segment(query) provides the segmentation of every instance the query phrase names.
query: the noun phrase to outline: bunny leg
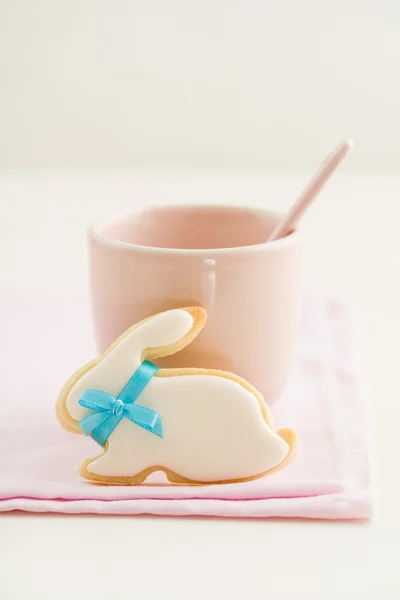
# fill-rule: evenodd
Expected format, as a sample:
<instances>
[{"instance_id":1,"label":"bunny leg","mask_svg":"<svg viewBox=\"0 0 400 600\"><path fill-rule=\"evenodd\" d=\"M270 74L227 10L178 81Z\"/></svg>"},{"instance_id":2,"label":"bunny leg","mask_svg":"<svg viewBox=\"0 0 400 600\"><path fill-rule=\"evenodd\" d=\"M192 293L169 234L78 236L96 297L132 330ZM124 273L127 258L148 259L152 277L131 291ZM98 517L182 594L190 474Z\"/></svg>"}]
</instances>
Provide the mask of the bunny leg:
<instances>
[{"instance_id":1,"label":"bunny leg","mask_svg":"<svg viewBox=\"0 0 400 600\"><path fill-rule=\"evenodd\" d=\"M109 467L109 462L105 459L106 453L98 457L85 460L81 465L79 472L82 477L91 481L103 484L116 485L137 485L142 484L151 473L160 469L156 466L140 470L135 474L131 476L115 476L108 474L104 474L104 467ZM110 472L106 469L105 473Z\"/></svg>"}]
</instances>

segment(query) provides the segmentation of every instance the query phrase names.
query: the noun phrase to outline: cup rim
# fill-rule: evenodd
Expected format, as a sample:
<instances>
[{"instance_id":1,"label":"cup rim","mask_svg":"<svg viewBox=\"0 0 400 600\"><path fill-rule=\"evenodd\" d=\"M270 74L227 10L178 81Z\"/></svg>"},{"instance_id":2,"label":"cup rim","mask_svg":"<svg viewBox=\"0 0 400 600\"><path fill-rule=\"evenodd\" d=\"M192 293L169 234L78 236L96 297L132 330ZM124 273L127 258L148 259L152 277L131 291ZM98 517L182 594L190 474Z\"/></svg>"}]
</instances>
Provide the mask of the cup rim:
<instances>
[{"instance_id":1,"label":"cup rim","mask_svg":"<svg viewBox=\"0 0 400 600\"><path fill-rule=\"evenodd\" d=\"M273 217L283 218L282 213L268 209L254 206L240 205L214 204L154 204L131 211L123 211L112 213L107 216L96 219L92 221L88 228L88 236L103 246L108 246L115 249L123 249L145 254L157 254L201 256L206 254L219 255L226 253L235 254L254 252L262 250L275 251L282 250L287 247L297 243L302 237L300 231L296 229L290 233L283 237L273 241L266 241L262 243L243 246L238 246L218 248L198 248L194 249L186 248L166 248L142 245L133 243L116 240L105 235L102 230L106 225L122 218L135 215L153 210L162 208L173 209L185 208L186 210L207 209L221 209L246 210L257 213L261 213Z\"/></svg>"}]
</instances>

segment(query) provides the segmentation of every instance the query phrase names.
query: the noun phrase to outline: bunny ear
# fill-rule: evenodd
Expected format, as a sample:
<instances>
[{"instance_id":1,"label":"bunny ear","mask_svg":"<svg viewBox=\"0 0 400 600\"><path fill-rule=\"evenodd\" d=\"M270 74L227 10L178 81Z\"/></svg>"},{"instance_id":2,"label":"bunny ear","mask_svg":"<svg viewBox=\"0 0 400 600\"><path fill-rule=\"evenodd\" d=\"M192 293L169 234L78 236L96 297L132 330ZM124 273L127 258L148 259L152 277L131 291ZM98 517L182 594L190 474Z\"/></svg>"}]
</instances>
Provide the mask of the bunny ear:
<instances>
[{"instance_id":1,"label":"bunny ear","mask_svg":"<svg viewBox=\"0 0 400 600\"><path fill-rule=\"evenodd\" d=\"M59 421L68 430L80 433L80 429L77 422L85 416L86 412L78 402L86 389L100 389L116 396L143 361L167 356L177 352L185 347L194 340L205 324L207 317L205 309L197 307L186 308L169 310L155 315L144 320L133 326L120 336L104 354L78 371L67 381L62 390L57 401L56 410Z\"/></svg>"},{"instance_id":2,"label":"bunny ear","mask_svg":"<svg viewBox=\"0 0 400 600\"><path fill-rule=\"evenodd\" d=\"M150 360L171 355L183 349L195 339L205 325L207 317L207 311L201 307L187 307L182 309L175 309L163 312L153 316L138 324L135 329L136 344L142 344L142 360Z\"/></svg>"}]
</instances>

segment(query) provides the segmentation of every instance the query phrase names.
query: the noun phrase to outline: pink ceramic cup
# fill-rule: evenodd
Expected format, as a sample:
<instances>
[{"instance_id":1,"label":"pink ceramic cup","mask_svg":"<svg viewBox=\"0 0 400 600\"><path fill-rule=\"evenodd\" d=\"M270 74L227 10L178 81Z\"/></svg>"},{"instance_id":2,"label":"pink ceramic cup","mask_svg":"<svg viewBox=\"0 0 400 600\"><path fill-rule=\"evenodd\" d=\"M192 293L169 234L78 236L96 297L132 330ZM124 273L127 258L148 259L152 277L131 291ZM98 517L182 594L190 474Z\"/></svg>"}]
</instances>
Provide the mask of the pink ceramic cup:
<instances>
[{"instance_id":1,"label":"pink ceramic cup","mask_svg":"<svg viewBox=\"0 0 400 600\"><path fill-rule=\"evenodd\" d=\"M178 307L201 305L208 310L208 321L206 327L191 345L174 356L157 361L160 366L201 367L231 371L243 377L260 390L269 404L277 399L283 389L290 366L298 331L302 287L301 240L297 231L275 242L264 242L282 217L268 211L243 207L199 206L170 206L146 209L133 214L113 216L93 224L89 230L92 300L95 330L99 351L103 352L122 332L136 322L157 312Z\"/></svg>"}]
</instances>

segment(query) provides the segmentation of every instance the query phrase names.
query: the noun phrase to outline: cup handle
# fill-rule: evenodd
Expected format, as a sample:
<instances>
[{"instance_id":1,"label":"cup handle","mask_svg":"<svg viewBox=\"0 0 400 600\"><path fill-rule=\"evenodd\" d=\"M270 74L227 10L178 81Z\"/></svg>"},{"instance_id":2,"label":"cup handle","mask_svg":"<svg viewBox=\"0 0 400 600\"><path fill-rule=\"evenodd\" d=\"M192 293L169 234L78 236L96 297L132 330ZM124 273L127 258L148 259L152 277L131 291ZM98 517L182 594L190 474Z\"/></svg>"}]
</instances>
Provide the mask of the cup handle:
<instances>
[{"instance_id":1,"label":"cup handle","mask_svg":"<svg viewBox=\"0 0 400 600\"><path fill-rule=\"evenodd\" d=\"M201 293L202 306L207 310L212 309L214 305L216 293L216 259L205 259L203 263Z\"/></svg>"}]
</instances>

